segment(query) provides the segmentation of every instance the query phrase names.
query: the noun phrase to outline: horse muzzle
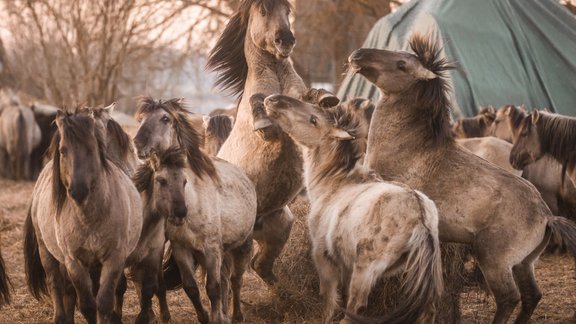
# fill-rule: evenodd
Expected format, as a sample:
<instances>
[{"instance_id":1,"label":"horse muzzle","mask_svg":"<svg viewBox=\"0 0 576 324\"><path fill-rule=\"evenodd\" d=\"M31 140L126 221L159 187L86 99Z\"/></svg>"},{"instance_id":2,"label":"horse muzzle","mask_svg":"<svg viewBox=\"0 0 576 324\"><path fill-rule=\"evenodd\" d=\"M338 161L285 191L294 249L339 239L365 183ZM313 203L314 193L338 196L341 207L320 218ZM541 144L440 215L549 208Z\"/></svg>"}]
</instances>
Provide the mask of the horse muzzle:
<instances>
[{"instance_id":1,"label":"horse muzzle","mask_svg":"<svg viewBox=\"0 0 576 324\"><path fill-rule=\"evenodd\" d=\"M69 196L79 205L85 202L90 192L88 185L84 184L79 184L71 187L68 191Z\"/></svg>"}]
</instances>

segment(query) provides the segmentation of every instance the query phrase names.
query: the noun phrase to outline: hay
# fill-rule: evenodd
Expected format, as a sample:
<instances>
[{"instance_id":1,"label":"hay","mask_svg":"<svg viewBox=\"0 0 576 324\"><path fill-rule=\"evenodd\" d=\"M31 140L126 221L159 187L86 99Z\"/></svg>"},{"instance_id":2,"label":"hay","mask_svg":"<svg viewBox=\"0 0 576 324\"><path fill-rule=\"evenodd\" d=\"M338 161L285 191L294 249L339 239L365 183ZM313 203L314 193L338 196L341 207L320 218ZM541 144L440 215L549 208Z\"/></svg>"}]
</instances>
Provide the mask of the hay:
<instances>
[{"instance_id":1,"label":"hay","mask_svg":"<svg viewBox=\"0 0 576 324\"><path fill-rule=\"evenodd\" d=\"M276 273L280 282L275 286L277 298L274 303L274 307L281 313L289 313L311 321L320 321L322 312L322 301L319 296L318 277L310 253L310 241L307 230L306 219L309 207L307 199L299 196L289 207L293 212L295 219L290 238L281 256L276 262ZM460 323L460 318L459 296L467 282L464 266L464 261L467 257L469 248L459 244L447 244L441 243L445 286L445 290L440 304L436 305L437 313L436 323ZM399 276L378 281L369 298L369 303L365 315L370 316L378 316L390 312L399 300L400 286Z\"/></svg>"}]
</instances>

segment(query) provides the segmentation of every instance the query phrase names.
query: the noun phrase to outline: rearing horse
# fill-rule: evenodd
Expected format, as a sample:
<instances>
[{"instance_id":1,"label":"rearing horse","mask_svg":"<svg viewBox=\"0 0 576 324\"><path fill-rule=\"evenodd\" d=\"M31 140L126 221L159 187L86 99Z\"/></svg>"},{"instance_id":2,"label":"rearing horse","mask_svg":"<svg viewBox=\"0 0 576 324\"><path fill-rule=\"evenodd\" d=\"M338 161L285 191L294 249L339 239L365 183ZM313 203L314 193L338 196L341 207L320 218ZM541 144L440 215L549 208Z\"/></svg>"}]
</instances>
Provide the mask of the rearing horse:
<instances>
[{"instance_id":1,"label":"rearing horse","mask_svg":"<svg viewBox=\"0 0 576 324\"><path fill-rule=\"evenodd\" d=\"M252 112L251 101L260 105L265 96L255 96L256 100L250 100L254 94L269 95L279 93L300 98L307 89L302 80L296 73L289 58L295 43L295 39L290 29L289 15L291 8L288 0L246 0L241 2L238 10L231 18L209 57L208 67L219 72L217 84L234 95L241 95L236 122L229 137L220 149L218 156L242 168L255 185L258 197L258 212L254 235L261 248L252 261L253 268L268 283L273 283L276 279L272 270L274 261L279 255L289 236L294 217L286 205L293 199L303 186L302 173L303 162L299 148L287 135L274 125L267 127L267 133L272 129L273 136L261 136L254 129L259 128Z\"/></svg>"}]
</instances>

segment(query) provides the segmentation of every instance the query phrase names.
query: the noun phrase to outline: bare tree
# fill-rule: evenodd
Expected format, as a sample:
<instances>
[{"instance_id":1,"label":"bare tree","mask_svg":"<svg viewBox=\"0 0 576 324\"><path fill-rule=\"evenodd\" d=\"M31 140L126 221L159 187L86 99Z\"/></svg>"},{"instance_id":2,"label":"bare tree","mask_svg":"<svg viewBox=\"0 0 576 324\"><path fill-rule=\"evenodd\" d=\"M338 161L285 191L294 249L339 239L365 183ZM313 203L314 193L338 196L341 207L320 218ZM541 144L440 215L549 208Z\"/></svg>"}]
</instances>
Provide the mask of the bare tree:
<instances>
[{"instance_id":1,"label":"bare tree","mask_svg":"<svg viewBox=\"0 0 576 324\"><path fill-rule=\"evenodd\" d=\"M123 95L120 90L135 82L144 82L149 89L156 74L172 70L177 72L187 57L201 53L209 45L210 35L219 32L229 13L228 7L220 4L221 0L184 0L180 1L160 0L95 0L91 1L75 0L1 0L9 15L5 23L12 36L9 48L10 67L17 80L17 87L56 104L69 105L80 103L92 105L108 103ZM149 77L134 78L134 70ZM198 32L201 28L203 38Z\"/></svg>"},{"instance_id":2,"label":"bare tree","mask_svg":"<svg viewBox=\"0 0 576 324\"><path fill-rule=\"evenodd\" d=\"M355 49L361 46L369 31L377 20L390 12L391 0L295 0L295 22L294 27L298 44L295 50L294 61L298 71L308 83L312 81L330 82L336 85L341 81L347 56Z\"/></svg>"}]
</instances>

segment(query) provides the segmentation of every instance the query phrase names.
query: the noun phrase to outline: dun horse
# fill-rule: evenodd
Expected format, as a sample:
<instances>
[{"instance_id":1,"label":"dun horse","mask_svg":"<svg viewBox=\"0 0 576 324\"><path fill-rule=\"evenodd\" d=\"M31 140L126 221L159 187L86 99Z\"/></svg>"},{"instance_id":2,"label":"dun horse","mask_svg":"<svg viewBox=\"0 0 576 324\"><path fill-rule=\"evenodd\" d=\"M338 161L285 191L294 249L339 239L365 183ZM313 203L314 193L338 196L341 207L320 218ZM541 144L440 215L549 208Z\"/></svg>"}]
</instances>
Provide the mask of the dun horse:
<instances>
[{"instance_id":1,"label":"dun horse","mask_svg":"<svg viewBox=\"0 0 576 324\"><path fill-rule=\"evenodd\" d=\"M216 115L214 116L205 116L204 119L205 136L204 137L204 149L209 156L216 156L219 150L222 145L226 140L230 134L234 123L234 117L226 115Z\"/></svg>"},{"instance_id":2,"label":"dun horse","mask_svg":"<svg viewBox=\"0 0 576 324\"><path fill-rule=\"evenodd\" d=\"M196 259L205 268L207 276L206 289L211 303L211 322L218 323L227 322L227 300L230 276L233 294L233 320L243 321L240 303L240 294L243 274L250 260L252 249L252 232L256 216L256 195L253 184L240 169L220 159L212 161L208 158L186 162L186 154L178 148L172 147L158 155L153 155L151 161L139 168L135 179L139 191L143 192L147 212L163 216L166 220L166 237L171 241L172 255L178 267L184 290L194 305L200 323L209 323L209 317L202 304L194 274ZM189 141L183 145L195 155L202 155L197 136L191 129L187 127L188 135L184 135ZM195 163L195 167L191 168L188 163Z\"/></svg>"},{"instance_id":3,"label":"dun horse","mask_svg":"<svg viewBox=\"0 0 576 324\"><path fill-rule=\"evenodd\" d=\"M416 34L411 40L410 45L415 54L375 49L359 49L352 53L349 59L351 69L365 77L380 89L381 97L373 116L369 137L366 165L376 170L386 179L400 181L423 192L437 204L440 213L439 228L440 240L470 244L488 285L495 298L497 307L493 323L505 323L520 300L523 304L516 323L527 323L542 296L534 277L534 263L545 248L552 232L558 234L565 240L572 254L576 254L576 225L561 217L553 216L535 188L525 180L492 165L457 146L452 136L449 118L450 106L446 91L448 86L445 77L446 71L452 68L446 60L440 57L441 49L431 41Z\"/></svg>"},{"instance_id":4,"label":"dun horse","mask_svg":"<svg viewBox=\"0 0 576 324\"><path fill-rule=\"evenodd\" d=\"M5 94L1 94L11 96L8 98L4 98L2 103L0 103L0 164L1 172L6 172L5 176L16 180L25 179L32 179L31 153L40 144L41 138L41 134L40 129L34 118L34 114L31 109L21 104L18 98L11 94Z\"/></svg>"},{"instance_id":5,"label":"dun horse","mask_svg":"<svg viewBox=\"0 0 576 324\"><path fill-rule=\"evenodd\" d=\"M106 148L106 138L103 128L88 110L70 114L60 111L56 118L57 132L51 145L52 159L42 171L34 189L32 203L25 226L25 253L27 277L31 293L38 298L46 292L46 278L54 309L54 321L58 323L72 322L77 295L81 312L89 323L107 323L111 321L115 290L124 268L126 260L138 242L142 226L142 205L137 190L128 176L110 160ZM93 294L93 285L90 272L95 268L102 268L96 298Z\"/></svg>"},{"instance_id":6,"label":"dun horse","mask_svg":"<svg viewBox=\"0 0 576 324\"><path fill-rule=\"evenodd\" d=\"M325 300L324 323L331 324L338 299L337 290L340 278L347 278L341 285L348 297L346 312L356 315L366 307L371 289L379 277L392 274L401 270L405 271L405 298L398 308L383 320L388 323L414 323L432 302L439 299L443 286L438 231L438 212L433 202L423 194L398 183L384 182L378 175L357 163L363 153L354 138L367 129L361 127L364 121L351 111L341 111L338 115L324 114L313 106L286 96L274 95L266 98L265 103L269 115L302 147L304 154L305 179L311 204L308 223L312 244L312 256L320 278L320 292Z\"/></svg>"},{"instance_id":7,"label":"dun horse","mask_svg":"<svg viewBox=\"0 0 576 324\"><path fill-rule=\"evenodd\" d=\"M10 288L11 290L10 282L5 266L4 260L0 252L0 307L4 305L9 304L11 301L11 295Z\"/></svg>"},{"instance_id":8,"label":"dun horse","mask_svg":"<svg viewBox=\"0 0 576 324\"><path fill-rule=\"evenodd\" d=\"M298 148L294 142L265 116L262 101L266 95L280 93L299 98L305 95L307 90L303 81L296 73L289 57L295 44L295 39L290 27L289 17L291 6L288 0L243 0L231 18L210 54L208 67L220 73L216 84L240 97L236 121L229 137L220 149L218 156L240 167L255 184L258 197L258 213L254 236L261 246L252 263L253 267L263 280L272 285L277 279L273 273L273 264L288 239L293 221L293 216L287 206L303 187L302 176L302 159ZM322 99L332 101L333 96ZM252 98L255 93L264 95Z\"/></svg>"}]
</instances>

